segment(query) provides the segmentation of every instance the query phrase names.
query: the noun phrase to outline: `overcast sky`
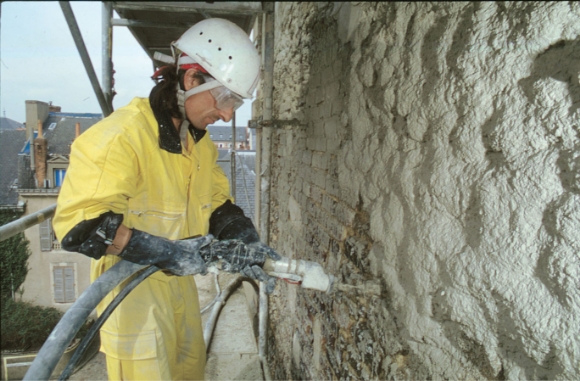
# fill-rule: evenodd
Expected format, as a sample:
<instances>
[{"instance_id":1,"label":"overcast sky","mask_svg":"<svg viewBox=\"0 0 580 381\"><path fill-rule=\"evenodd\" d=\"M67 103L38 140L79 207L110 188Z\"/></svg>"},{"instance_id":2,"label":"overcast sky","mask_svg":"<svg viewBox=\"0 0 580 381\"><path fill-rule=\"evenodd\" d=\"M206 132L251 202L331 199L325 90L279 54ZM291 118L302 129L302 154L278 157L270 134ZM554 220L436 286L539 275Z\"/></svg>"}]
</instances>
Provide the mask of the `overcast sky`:
<instances>
[{"instance_id":1,"label":"overcast sky","mask_svg":"<svg viewBox=\"0 0 580 381\"><path fill-rule=\"evenodd\" d=\"M21 123L25 122L25 100L35 100L49 102L61 107L63 112L101 113L100 107L85 70L58 2L18 2L9 1L1 3L0 36L0 109L1 115ZM126 27L113 27L113 60L115 71L115 89L117 93L113 100L113 105L116 109L128 104L134 96L147 97L154 84L150 77L153 73L152 62ZM97 76L101 80L101 52L102 48L101 35L101 24L102 2L79 2L71 1L71 5ZM250 115L250 102L246 101L245 105L237 111L237 126L245 126ZM219 122L215 125L232 125Z\"/></svg>"}]
</instances>

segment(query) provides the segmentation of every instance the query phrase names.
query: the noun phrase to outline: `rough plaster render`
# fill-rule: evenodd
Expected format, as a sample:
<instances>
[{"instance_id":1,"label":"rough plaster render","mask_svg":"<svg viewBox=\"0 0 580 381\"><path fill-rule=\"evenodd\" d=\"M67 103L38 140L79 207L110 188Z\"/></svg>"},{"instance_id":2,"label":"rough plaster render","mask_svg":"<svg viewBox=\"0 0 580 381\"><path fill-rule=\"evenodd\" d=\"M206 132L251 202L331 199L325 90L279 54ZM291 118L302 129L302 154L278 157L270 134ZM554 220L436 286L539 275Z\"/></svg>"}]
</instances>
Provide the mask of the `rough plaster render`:
<instances>
[{"instance_id":1,"label":"rough plaster render","mask_svg":"<svg viewBox=\"0 0 580 381\"><path fill-rule=\"evenodd\" d=\"M304 126L289 125L274 130L272 160L271 244L284 256L316 261L347 285L373 280L382 282L382 297L353 292L328 295L281 284L271 299L270 361L275 379L540 379L563 380L580 379L580 2L452 3L280 3L276 6L274 119L299 119Z\"/></svg>"}]
</instances>

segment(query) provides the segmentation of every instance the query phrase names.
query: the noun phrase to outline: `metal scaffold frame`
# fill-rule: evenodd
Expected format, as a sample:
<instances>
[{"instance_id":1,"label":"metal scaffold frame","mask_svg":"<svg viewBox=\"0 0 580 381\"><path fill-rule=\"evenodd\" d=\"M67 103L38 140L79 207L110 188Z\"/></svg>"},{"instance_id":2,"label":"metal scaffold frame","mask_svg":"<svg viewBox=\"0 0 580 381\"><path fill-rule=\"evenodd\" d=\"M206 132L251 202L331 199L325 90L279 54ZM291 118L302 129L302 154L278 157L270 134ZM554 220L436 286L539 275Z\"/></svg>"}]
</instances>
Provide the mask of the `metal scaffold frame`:
<instances>
[{"instance_id":1,"label":"metal scaffold frame","mask_svg":"<svg viewBox=\"0 0 580 381\"><path fill-rule=\"evenodd\" d=\"M102 61L101 84L100 84L69 1L60 1L59 3L95 94L105 118L113 112L113 54L113 26L127 27L151 59L155 69L156 63L153 57L153 51L168 51L171 40L166 41L165 46L147 42L147 35L140 32L152 29L156 31L161 30L179 36L188 28L204 18L216 17L230 18L248 32L257 25L255 43L261 42L262 62L263 107L262 114L263 123L257 127L256 200L255 220L264 243L269 244L270 161L271 131L272 125L268 124L272 116L274 22L274 2L221 2L217 3L197 2L148 2L144 3L126 2L103 2L102 13ZM259 330L258 349L265 379L271 380L267 359L267 339L268 299L265 289L265 285L261 283L259 289ZM56 205L52 205L42 210L0 227L0 242L52 217L56 209ZM155 11L157 16L162 12L184 14L190 16L188 21L139 19L138 15L140 11L148 12ZM234 114L232 121L232 148L230 156L232 191L236 192L236 119ZM32 365L36 370L25 377L42 374L41 378L45 378L47 370L47 363ZM59 357L66 346L62 342L57 351L52 347L43 350L52 358ZM129 265L130 269L124 272L133 272L137 266ZM113 11L117 12L122 18L113 18ZM127 274L117 275L124 278Z\"/></svg>"}]
</instances>

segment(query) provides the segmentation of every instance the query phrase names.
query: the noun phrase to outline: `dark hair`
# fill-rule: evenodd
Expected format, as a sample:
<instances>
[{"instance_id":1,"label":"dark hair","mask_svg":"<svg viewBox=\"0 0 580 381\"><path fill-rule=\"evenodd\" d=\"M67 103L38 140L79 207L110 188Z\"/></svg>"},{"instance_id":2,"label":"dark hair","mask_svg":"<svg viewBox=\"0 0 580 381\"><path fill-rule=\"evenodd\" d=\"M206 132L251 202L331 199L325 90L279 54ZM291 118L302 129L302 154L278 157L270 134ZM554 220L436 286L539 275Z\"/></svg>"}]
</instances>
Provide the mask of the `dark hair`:
<instances>
[{"instance_id":1,"label":"dark hair","mask_svg":"<svg viewBox=\"0 0 580 381\"><path fill-rule=\"evenodd\" d=\"M158 77L163 77L152 90L150 98L151 106L157 110L169 113L171 117L181 119L181 114L177 102L176 86L179 82L180 89L184 89L184 75L186 71L182 69L176 70L176 65L168 65L163 67L159 70ZM205 82L204 78L200 75L196 73L195 77L200 80L200 84Z\"/></svg>"}]
</instances>

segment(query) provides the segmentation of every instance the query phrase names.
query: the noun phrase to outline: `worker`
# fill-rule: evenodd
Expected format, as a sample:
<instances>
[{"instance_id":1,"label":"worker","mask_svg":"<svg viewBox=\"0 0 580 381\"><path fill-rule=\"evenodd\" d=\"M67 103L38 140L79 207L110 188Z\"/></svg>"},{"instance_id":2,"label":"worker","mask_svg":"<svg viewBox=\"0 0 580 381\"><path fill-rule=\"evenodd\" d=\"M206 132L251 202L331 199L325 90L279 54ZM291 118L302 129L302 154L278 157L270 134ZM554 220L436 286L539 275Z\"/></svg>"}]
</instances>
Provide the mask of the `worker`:
<instances>
[{"instance_id":1,"label":"worker","mask_svg":"<svg viewBox=\"0 0 580 381\"><path fill-rule=\"evenodd\" d=\"M203 379L206 357L194 274L206 274L207 266L199 253L220 240L241 239L250 255L245 257L222 255L226 270L235 271L266 283L268 292L272 291L275 280L264 273L255 258L267 256L279 260L278 254L261 242L252 221L232 201L228 181L217 161L218 154L206 131L207 126L221 119L227 123L245 98L251 98L259 79L260 57L244 30L227 20L212 18L196 23L172 44L174 63L158 69L153 78L157 81L148 98L138 98L93 126L77 139L71 147L70 164L59 195L53 224L55 232L65 250L78 252L91 257L91 282L121 259L145 265L153 264L163 269L149 277L129 294L100 329L101 351L106 354L108 377L112 380L150 380ZM119 292L118 287L98 305L97 312L101 313Z\"/></svg>"}]
</instances>

